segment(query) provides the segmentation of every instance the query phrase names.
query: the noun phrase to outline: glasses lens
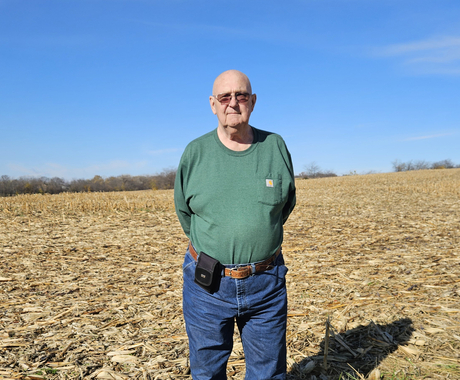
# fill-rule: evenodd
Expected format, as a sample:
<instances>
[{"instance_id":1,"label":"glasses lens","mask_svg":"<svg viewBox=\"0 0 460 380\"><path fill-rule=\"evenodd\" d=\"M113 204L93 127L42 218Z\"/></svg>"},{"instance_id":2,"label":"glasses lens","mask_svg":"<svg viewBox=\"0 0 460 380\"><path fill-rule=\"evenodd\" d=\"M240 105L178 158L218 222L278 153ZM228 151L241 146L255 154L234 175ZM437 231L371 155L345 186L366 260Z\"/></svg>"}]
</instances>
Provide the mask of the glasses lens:
<instances>
[{"instance_id":1,"label":"glasses lens","mask_svg":"<svg viewBox=\"0 0 460 380\"><path fill-rule=\"evenodd\" d=\"M226 105L230 103L232 98L232 94L231 93L228 93L224 94L218 94L216 97L218 101L222 104ZM248 101L250 96L250 94L246 93L235 93L236 100L240 103L244 103Z\"/></svg>"},{"instance_id":2,"label":"glasses lens","mask_svg":"<svg viewBox=\"0 0 460 380\"><path fill-rule=\"evenodd\" d=\"M229 93L227 94L221 94L217 95L217 100L222 104L229 104L231 100L231 94Z\"/></svg>"},{"instance_id":3,"label":"glasses lens","mask_svg":"<svg viewBox=\"0 0 460 380\"><path fill-rule=\"evenodd\" d=\"M247 93L236 93L236 99L237 99L239 103L243 103L248 101L250 95Z\"/></svg>"}]
</instances>

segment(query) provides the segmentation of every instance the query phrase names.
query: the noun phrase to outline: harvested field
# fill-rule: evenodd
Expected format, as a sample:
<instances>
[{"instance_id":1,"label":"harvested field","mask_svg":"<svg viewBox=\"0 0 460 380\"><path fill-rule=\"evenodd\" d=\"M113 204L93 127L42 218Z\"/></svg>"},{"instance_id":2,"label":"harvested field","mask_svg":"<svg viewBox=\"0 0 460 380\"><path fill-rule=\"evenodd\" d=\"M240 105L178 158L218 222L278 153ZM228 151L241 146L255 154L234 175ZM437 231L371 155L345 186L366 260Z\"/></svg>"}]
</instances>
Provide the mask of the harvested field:
<instances>
[{"instance_id":1,"label":"harvested field","mask_svg":"<svg viewBox=\"0 0 460 380\"><path fill-rule=\"evenodd\" d=\"M378 379L381 375L386 379L460 379L460 169L450 169L329 178L297 181L299 203L287 224L283 249L289 270L287 282L289 298L288 341L289 379ZM15 379L182 379L189 379L187 343L181 309L181 263L187 243L174 213L172 191L142 191L138 192L34 195L0 199L0 377ZM244 379L244 357L237 334L228 369L229 378Z\"/></svg>"}]
</instances>

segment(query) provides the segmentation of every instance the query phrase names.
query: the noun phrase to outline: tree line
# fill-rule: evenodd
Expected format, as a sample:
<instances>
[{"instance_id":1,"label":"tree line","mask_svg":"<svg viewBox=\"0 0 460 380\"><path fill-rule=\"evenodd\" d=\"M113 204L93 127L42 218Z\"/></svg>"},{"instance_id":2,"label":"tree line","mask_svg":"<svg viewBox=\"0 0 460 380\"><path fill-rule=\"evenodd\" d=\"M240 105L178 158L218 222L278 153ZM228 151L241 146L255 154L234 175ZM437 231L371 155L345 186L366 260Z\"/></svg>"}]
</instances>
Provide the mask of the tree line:
<instances>
[{"instance_id":1,"label":"tree line","mask_svg":"<svg viewBox=\"0 0 460 380\"><path fill-rule=\"evenodd\" d=\"M21 194L56 194L64 192L97 192L128 191L154 189L173 189L175 179L176 169L164 169L161 173L153 175L132 176L128 175L113 176L106 178L97 175L90 179L75 179L70 181L57 177L50 178L46 177L21 177L17 179L13 179L6 175L0 176L0 196L11 196Z\"/></svg>"},{"instance_id":2,"label":"tree line","mask_svg":"<svg viewBox=\"0 0 460 380\"><path fill-rule=\"evenodd\" d=\"M164 169L161 173L153 175L132 176L128 175L113 176L106 178L97 175L90 179L76 179L68 181L58 177L49 178L47 177L21 177L17 179L13 179L6 175L0 176L0 196L11 196L21 194L56 194L64 192L96 192L129 191L155 189L173 189L177 169L173 169ZM399 160L392 161L393 171L398 172L416 170L439 169L460 168L460 164L455 164L449 159L444 160L431 163L423 160L402 162ZM337 174L331 170L323 170L314 161L303 168L306 169L295 177L300 178L309 179L329 177L337 177ZM357 175L356 171L351 171L348 175ZM364 174L369 174L374 173L371 171Z\"/></svg>"},{"instance_id":3,"label":"tree line","mask_svg":"<svg viewBox=\"0 0 460 380\"><path fill-rule=\"evenodd\" d=\"M437 169L441 169L460 168L460 164L455 164L449 159L443 160L431 163L423 160L419 160L415 161L411 160L406 162L401 162L400 160L396 160L392 162L393 169L395 172L399 172L417 170Z\"/></svg>"},{"instance_id":4,"label":"tree line","mask_svg":"<svg viewBox=\"0 0 460 380\"><path fill-rule=\"evenodd\" d=\"M424 160L412 160L405 162L403 162L397 159L392 162L393 171L398 172L417 170L442 169L460 168L460 164L456 164L449 159L433 162L428 162ZM312 162L304 167L304 170L296 176L297 178L310 179L330 177L337 177L337 174L331 170L323 170L316 162ZM357 171L351 171L347 174L343 176L354 175L358 175ZM373 171L369 171L361 174L371 174L376 173Z\"/></svg>"},{"instance_id":5,"label":"tree line","mask_svg":"<svg viewBox=\"0 0 460 380\"><path fill-rule=\"evenodd\" d=\"M329 177L337 177L337 174L331 170L325 170L321 169L319 165L315 162L311 162L311 163L305 166L304 168L305 170L297 175L296 177L306 179L322 178Z\"/></svg>"}]
</instances>

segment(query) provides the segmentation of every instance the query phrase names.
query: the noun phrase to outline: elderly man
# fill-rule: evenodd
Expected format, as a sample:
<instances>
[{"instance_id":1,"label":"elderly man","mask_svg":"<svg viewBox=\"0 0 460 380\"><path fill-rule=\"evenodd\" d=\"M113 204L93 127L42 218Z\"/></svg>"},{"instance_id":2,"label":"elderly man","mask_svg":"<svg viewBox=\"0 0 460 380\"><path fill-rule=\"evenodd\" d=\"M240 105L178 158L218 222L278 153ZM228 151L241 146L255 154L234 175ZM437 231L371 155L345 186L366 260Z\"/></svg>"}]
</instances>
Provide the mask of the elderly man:
<instances>
[{"instance_id":1,"label":"elderly man","mask_svg":"<svg viewBox=\"0 0 460 380\"><path fill-rule=\"evenodd\" d=\"M185 149L178 168L175 185L175 202L176 212L185 233L190 240L183 266L183 309L189 341L191 374L194 380L215 379L226 379L227 362L232 350L235 320L242 340L246 363L246 379L286 379L286 337L287 303L285 280L286 269L280 247L283 239L283 226L295 206L295 187L293 169L290 155L282 138L276 134L257 129L248 124L257 98L246 75L234 69L221 73L214 82L213 95L209 98L212 111L217 116L218 124L216 129L192 141Z\"/></svg>"}]
</instances>

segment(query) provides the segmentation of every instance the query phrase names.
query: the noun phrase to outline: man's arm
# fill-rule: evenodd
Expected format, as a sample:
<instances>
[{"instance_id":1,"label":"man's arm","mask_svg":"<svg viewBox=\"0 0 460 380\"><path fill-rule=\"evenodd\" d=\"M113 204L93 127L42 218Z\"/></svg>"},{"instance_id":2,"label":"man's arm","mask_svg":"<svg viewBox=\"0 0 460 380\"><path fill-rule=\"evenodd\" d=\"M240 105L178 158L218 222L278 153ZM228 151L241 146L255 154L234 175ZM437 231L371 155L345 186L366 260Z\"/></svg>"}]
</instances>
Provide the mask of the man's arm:
<instances>
[{"instance_id":1,"label":"man's arm","mask_svg":"<svg viewBox=\"0 0 460 380\"><path fill-rule=\"evenodd\" d=\"M286 162L291 177L289 187L289 193L287 201L284 207L282 212L283 218L283 225L287 220L295 206L296 202L296 196L295 179L293 166L291 156L285 144L284 145L284 153L287 159Z\"/></svg>"},{"instance_id":2,"label":"man's arm","mask_svg":"<svg viewBox=\"0 0 460 380\"><path fill-rule=\"evenodd\" d=\"M288 218L295 206L296 202L296 191L295 186L293 181L293 184L290 190L288 200L285 205L282 212L283 216L283 225L287 220Z\"/></svg>"},{"instance_id":3,"label":"man's arm","mask_svg":"<svg viewBox=\"0 0 460 380\"><path fill-rule=\"evenodd\" d=\"M176 213L181 224L183 230L186 236L190 238L190 234L191 216L192 212L187 203L185 193L187 173L187 167L185 163L186 160L184 159L185 153L182 157L178 168L176 174L174 190L174 200Z\"/></svg>"}]
</instances>

